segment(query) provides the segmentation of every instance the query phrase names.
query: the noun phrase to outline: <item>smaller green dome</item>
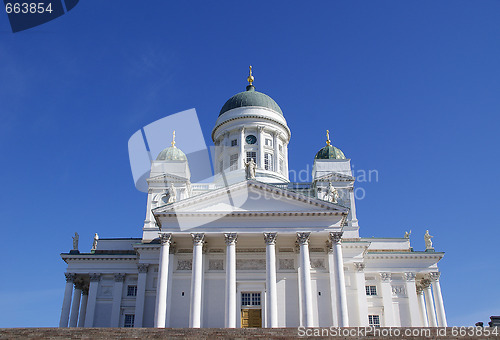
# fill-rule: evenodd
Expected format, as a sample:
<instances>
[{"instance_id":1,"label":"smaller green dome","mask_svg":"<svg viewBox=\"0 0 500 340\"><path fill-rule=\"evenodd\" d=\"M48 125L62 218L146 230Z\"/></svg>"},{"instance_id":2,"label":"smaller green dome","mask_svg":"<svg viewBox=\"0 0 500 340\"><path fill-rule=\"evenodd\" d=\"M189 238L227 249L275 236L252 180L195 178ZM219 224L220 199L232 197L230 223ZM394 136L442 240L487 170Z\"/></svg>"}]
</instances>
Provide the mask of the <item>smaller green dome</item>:
<instances>
[{"instance_id":1,"label":"smaller green dome","mask_svg":"<svg viewBox=\"0 0 500 340\"><path fill-rule=\"evenodd\" d=\"M156 160L159 161L173 161L171 160L178 161L187 161L187 158L185 154L178 148L174 145L174 146L169 147L160 152Z\"/></svg>"},{"instance_id":2,"label":"smaller green dome","mask_svg":"<svg viewBox=\"0 0 500 340\"><path fill-rule=\"evenodd\" d=\"M331 145L326 145L326 146L319 150L316 155L314 159L346 159L346 158L343 152L339 149Z\"/></svg>"}]
</instances>

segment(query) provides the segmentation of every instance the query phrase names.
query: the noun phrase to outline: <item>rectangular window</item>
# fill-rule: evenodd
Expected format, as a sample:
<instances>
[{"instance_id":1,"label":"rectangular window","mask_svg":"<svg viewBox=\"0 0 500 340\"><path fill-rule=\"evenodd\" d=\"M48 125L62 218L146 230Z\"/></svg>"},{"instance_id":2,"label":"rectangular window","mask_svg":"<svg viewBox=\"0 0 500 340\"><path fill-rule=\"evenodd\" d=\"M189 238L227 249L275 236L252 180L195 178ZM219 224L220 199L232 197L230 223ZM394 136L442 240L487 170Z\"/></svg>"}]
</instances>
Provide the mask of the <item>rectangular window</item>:
<instances>
[{"instance_id":1,"label":"rectangular window","mask_svg":"<svg viewBox=\"0 0 500 340\"><path fill-rule=\"evenodd\" d=\"M369 326L380 327L380 319L379 315L368 315L369 322Z\"/></svg>"},{"instance_id":2,"label":"rectangular window","mask_svg":"<svg viewBox=\"0 0 500 340\"><path fill-rule=\"evenodd\" d=\"M279 162L279 169L280 173L284 173L284 163L283 159L280 159Z\"/></svg>"},{"instance_id":3,"label":"rectangular window","mask_svg":"<svg viewBox=\"0 0 500 340\"><path fill-rule=\"evenodd\" d=\"M135 315L133 314L125 314L124 325L125 328L130 328L134 327Z\"/></svg>"},{"instance_id":4,"label":"rectangular window","mask_svg":"<svg viewBox=\"0 0 500 340\"><path fill-rule=\"evenodd\" d=\"M230 171L237 170L238 166L238 154L234 154L230 156Z\"/></svg>"},{"instance_id":5,"label":"rectangular window","mask_svg":"<svg viewBox=\"0 0 500 340\"><path fill-rule=\"evenodd\" d=\"M376 286L365 286L366 291L366 295L369 296L373 296L377 295L377 291Z\"/></svg>"},{"instance_id":6,"label":"rectangular window","mask_svg":"<svg viewBox=\"0 0 500 340\"><path fill-rule=\"evenodd\" d=\"M237 143L237 139L233 139L232 141L231 139L231 146L237 146L238 144Z\"/></svg>"},{"instance_id":7,"label":"rectangular window","mask_svg":"<svg viewBox=\"0 0 500 340\"><path fill-rule=\"evenodd\" d=\"M272 140L270 139L265 139L265 145L268 146L272 147Z\"/></svg>"},{"instance_id":8,"label":"rectangular window","mask_svg":"<svg viewBox=\"0 0 500 340\"><path fill-rule=\"evenodd\" d=\"M279 151L282 152L283 150L283 148L281 144L279 144Z\"/></svg>"},{"instance_id":9,"label":"rectangular window","mask_svg":"<svg viewBox=\"0 0 500 340\"><path fill-rule=\"evenodd\" d=\"M264 162L264 166L265 170L273 170L272 156L273 155L269 153L265 153Z\"/></svg>"},{"instance_id":10,"label":"rectangular window","mask_svg":"<svg viewBox=\"0 0 500 340\"><path fill-rule=\"evenodd\" d=\"M261 293L241 293L241 305L244 306L260 306L261 304Z\"/></svg>"},{"instance_id":11,"label":"rectangular window","mask_svg":"<svg viewBox=\"0 0 500 340\"><path fill-rule=\"evenodd\" d=\"M256 152L246 152L246 162L250 162L250 161L252 158L255 163L257 162L256 157Z\"/></svg>"},{"instance_id":12,"label":"rectangular window","mask_svg":"<svg viewBox=\"0 0 500 340\"><path fill-rule=\"evenodd\" d=\"M136 296L137 294L137 286L135 285L129 285L127 288L127 296Z\"/></svg>"}]
</instances>

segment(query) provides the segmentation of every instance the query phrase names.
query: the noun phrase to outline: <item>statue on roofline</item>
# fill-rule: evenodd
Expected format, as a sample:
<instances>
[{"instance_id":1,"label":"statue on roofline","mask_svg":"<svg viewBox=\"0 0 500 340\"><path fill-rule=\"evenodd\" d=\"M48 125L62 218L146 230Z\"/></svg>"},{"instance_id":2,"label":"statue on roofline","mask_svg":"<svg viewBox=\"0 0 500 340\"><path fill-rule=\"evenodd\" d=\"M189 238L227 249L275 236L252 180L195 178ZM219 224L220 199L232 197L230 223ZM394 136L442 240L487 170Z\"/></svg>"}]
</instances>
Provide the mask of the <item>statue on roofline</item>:
<instances>
[{"instance_id":1,"label":"statue on roofline","mask_svg":"<svg viewBox=\"0 0 500 340\"><path fill-rule=\"evenodd\" d=\"M75 231L75 236L71 237L73 238L73 250L78 250L79 236L80 235L76 232Z\"/></svg>"},{"instance_id":2,"label":"statue on roofline","mask_svg":"<svg viewBox=\"0 0 500 340\"><path fill-rule=\"evenodd\" d=\"M337 189L334 186L333 188L332 182L329 182L329 185L327 190L326 197L328 201L334 203L338 203L339 194Z\"/></svg>"},{"instance_id":3,"label":"statue on roofline","mask_svg":"<svg viewBox=\"0 0 500 340\"><path fill-rule=\"evenodd\" d=\"M428 230L426 230L424 237L425 242L426 250L432 250L434 249L433 246L431 239L434 237L430 235Z\"/></svg>"},{"instance_id":4,"label":"statue on roofline","mask_svg":"<svg viewBox=\"0 0 500 340\"><path fill-rule=\"evenodd\" d=\"M246 177L246 179L255 179L256 177L256 164L253 159L252 157L250 160L250 161L245 163Z\"/></svg>"}]
</instances>

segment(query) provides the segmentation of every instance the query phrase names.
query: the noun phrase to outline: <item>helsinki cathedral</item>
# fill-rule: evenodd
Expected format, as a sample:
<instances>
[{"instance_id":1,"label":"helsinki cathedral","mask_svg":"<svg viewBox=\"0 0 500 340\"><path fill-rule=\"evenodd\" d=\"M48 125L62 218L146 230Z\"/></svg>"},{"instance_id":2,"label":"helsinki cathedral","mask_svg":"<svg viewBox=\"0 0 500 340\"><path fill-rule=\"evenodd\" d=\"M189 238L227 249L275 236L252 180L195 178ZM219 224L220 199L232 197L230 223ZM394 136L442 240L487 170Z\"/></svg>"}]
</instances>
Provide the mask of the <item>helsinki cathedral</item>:
<instances>
[{"instance_id":1,"label":"helsinki cathedral","mask_svg":"<svg viewBox=\"0 0 500 340\"><path fill-rule=\"evenodd\" d=\"M447 326L437 264L445 254L434 250L427 231L425 251L411 248L408 232L404 237L370 238L361 237L356 212L354 189L355 181L349 159L328 140L315 154L311 182L291 183L288 174L288 146L291 135L284 113L272 98L256 90L251 69L246 90L229 98L221 109L211 134L215 147L213 180L209 183L191 183L189 159L174 141L152 161L149 176L146 215L141 238L95 238L90 252L78 251L78 234L74 238L73 250L60 255L67 264L65 289L59 327L141 327L204 328L372 326L432 327Z\"/></svg>"}]
</instances>

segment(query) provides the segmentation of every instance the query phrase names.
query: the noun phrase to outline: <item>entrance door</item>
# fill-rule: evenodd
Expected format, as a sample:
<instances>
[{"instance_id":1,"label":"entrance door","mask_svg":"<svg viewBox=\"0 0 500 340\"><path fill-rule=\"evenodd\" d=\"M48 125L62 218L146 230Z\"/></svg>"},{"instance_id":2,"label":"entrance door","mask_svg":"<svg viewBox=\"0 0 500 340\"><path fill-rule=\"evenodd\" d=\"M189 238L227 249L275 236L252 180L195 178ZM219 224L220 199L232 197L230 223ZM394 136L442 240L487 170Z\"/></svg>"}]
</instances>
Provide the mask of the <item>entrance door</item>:
<instances>
[{"instance_id":1,"label":"entrance door","mask_svg":"<svg viewBox=\"0 0 500 340\"><path fill-rule=\"evenodd\" d=\"M242 309L241 312L241 328L261 328L262 326L262 316L261 309Z\"/></svg>"},{"instance_id":2,"label":"entrance door","mask_svg":"<svg viewBox=\"0 0 500 340\"><path fill-rule=\"evenodd\" d=\"M261 328L262 326L261 292L241 292L241 328Z\"/></svg>"}]
</instances>

